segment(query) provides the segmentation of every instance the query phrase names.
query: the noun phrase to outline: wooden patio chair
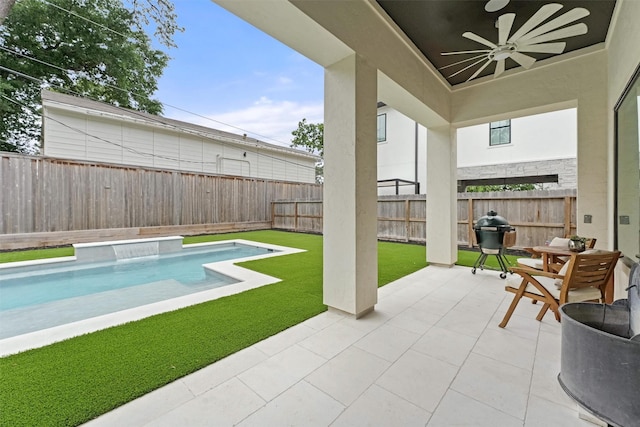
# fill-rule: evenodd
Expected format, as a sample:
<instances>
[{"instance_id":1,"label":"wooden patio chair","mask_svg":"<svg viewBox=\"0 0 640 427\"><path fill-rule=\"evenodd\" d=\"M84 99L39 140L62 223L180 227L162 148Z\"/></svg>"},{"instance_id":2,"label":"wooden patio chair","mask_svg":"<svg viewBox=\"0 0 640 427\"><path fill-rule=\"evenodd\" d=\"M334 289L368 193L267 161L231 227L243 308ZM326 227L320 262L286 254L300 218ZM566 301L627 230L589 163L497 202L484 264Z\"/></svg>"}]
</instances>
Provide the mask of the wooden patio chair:
<instances>
[{"instance_id":1,"label":"wooden patio chair","mask_svg":"<svg viewBox=\"0 0 640 427\"><path fill-rule=\"evenodd\" d=\"M511 269L515 274L508 277L505 290L515 294L512 302L499 326L504 328L507 324L521 298L526 297L536 301L541 301L543 304L536 319L540 322L550 308L554 313L556 320L560 321L559 305L570 302L581 302L585 301L604 302L605 288L612 276L615 265L620 256L620 251L587 250L571 256L558 273L543 271L525 267L515 267Z\"/></svg>"},{"instance_id":2,"label":"wooden patio chair","mask_svg":"<svg viewBox=\"0 0 640 427\"><path fill-rule=\"evenodd\" d=\"M545 270L541 258L541 254L532 247L524 247L521 248L532 255L528 258L518 258L517 263L519 266L533 268L539 270ZM554 237L549 244L551 246L557 246L568 247L569 240L569 236L562 238ZM585 244L585 249L594 249L597 238L587 238ZM553 267L558 271L563 266L560 264Z\"/></svg>"}]
</instances>

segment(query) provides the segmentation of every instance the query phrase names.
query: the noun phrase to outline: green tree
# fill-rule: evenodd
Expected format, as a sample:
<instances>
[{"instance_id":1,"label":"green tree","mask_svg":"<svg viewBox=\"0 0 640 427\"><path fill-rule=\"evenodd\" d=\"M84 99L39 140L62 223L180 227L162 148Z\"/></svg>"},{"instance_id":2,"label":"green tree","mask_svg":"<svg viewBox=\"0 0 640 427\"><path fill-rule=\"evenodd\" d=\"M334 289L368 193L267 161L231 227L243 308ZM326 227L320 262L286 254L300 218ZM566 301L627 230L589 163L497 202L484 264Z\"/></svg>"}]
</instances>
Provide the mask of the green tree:
<instances>
[{"instance_id":1,"label":"green tree","mask_svg":"<svg viewBox=\"0 0 640 427\"><path fill-rule=\"evenodd\" d=\"M173 3L168 0L129 0L131 7L131 11L133 15L135 28L139 31L143 31L150 26L152 21L155 25L154 35L161 44L168 47L177 47L173 40L174 32L181 32L185 30L177 24L177 17Z\"/></svg>"},{"instance_id":2,"label":"green tree","mask_svg":"<svg viewBox=\"0 0 640 427\"><path fill-rule=\"evenodd\" d=\"M301 147L310 153L317 154L322 157L324 153L323 146L323 141L324 125L321 123L317 124L311 123L307 123L306 118L303 118L298 124L298 128L292 132L293 138L290 146L296 148Z\"/></svg>"},{"instance_id":3,"label":"green tree","mask_svg":"<svg viewBox=\"0 0 640 427\"><path fill-rule=\"evenodd\" d=\"M121 0L58 0L53 4L35 0L21 0L15 4L0 30L0 113L3 119L0 125L0 150L28 152L40 135L40 90L47 87L61 87L76 94L120 106L156 114L162 111L161 102L150 98L157 88L157 81L170 59L164 52L152 48L150 37L141 30L148 22L141 18L147 10L134 0L132 10L127 9ZM171 35L180 28L175 25L175 16L172 8L165 12L166 25L157 23L156 32L165 35L164 45L171 45ZM152 16L152 20L159 19L158 15ZM163 0L157 3L168 4Z\"/></svg>"},{"instance_id":4,"label":"green tree","mask_svg":"<svg viewBox=\"0 0 640 427\"><path fill-rule=\"evenodd\" d=\"M290 146L294 148L300 147L313 154L317 154L323 158L324 153L323 144L324 125L321 123L316 124L307 122L305 117L298 124L298 128L292 132L293 138ZM324 163L321 161L316 164L315 170L316 174L316 181L319 183L324 183L323 172Z\"/></svg>"},{"instance_id":5,"label":"green tree","mask_svg":"<svg viewBox=\"0 0 640 427\"><path fill-rule=\"evenodd\" d=\"M504 185L495 185L473 186L468 186L465 191L468 192L489 192L512 191L526 191L540 189L540 186L535 184L508 184Z\"/></svg>"}]
</instances>

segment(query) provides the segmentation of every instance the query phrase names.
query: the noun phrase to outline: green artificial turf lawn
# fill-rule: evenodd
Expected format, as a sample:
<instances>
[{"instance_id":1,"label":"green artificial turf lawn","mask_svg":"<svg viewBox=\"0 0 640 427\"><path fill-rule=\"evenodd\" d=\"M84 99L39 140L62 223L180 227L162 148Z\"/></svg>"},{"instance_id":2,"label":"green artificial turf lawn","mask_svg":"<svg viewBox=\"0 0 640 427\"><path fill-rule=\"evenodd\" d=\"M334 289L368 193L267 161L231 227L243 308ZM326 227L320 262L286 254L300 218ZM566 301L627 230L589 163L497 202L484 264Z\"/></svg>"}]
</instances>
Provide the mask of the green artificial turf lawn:
<instances>
[{"instance_id":1,"label":"green artificial turf lawn","mask_svg":"<svg viewBox=\"0 0 640 427\"><path fill-rule=\"evenodd\" d=\"M239 238L305 249L307 252L242 263L245 267L281 278L281 282L220 299L74 338L48 346L0 359L0 426L49 426L78 425L138 397L326 310L322 302L322 236L271 231L261 231L185 238L184 243L191 243ZM379 242L379 268L380 286L426 266L424 246Z\"/></svg>"},{"instance_id":2,"label":"green artificial turf lawn","mask_svg":"<svg viewBox=\"0 0 640 427\"><path fill-rule=\"evenodd\" d=\"M23 251L0 252L0 263L14 262L56 257L73 256L74 252L72 247L63 247L59 248L42 249ZM459 250L457 265L472 267L479 255L478 251ZM404 253L408 249L404 248L399 251L394 251L395 245L384 242L380 242L379 245L384 245L388 251L386 255L395 257L392 263L399 266L404 264L408 261L402 258ZM229 239L228 234L213 236L205 236L185 237L184 242L186 244ZM490 256L487 260L486 264L492 267L499 268L495 257ZM387 270L379 272L379 283L387 283L391 280L384 282ZM424 256L424 246L413 245L413 250L419 252ZM515 266L516 256L506 255L507 259ZM248 234L242 234L243 239ZM400 258L397 257L399 252Z\"/></svg>"},{"instance_id":3,"label":"green artificial turf lawn","mask_svg":"<svg viewBox=\"0 0 640 427\"><path fill-rule=\"evenodd\" d=\"M50 258L72 256L74 255L74 248L70 246L68 247L30 250L26 251L20 251L0 252L0 263L14 262Z\"/></svg>"}]
</instances>

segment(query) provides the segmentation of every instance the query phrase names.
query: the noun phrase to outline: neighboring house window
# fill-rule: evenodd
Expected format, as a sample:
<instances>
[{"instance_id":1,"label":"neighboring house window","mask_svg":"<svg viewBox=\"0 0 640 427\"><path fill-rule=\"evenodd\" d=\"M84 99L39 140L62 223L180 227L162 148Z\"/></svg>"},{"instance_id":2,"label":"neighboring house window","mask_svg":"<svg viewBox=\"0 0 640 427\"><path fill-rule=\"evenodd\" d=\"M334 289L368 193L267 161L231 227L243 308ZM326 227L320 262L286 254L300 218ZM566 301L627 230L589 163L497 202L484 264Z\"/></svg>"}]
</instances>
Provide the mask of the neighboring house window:
<instances>
[{"instance_id":1,"label":"neighboring house window","mask_svg":"<svg viewBox=\"0 0 640 427\"><path fill-rule=\"evenodd\" d=\"M511 141L511 131L510 120L502 120L504 121L492 122L490 124L490 146L493 146L509 144Z\"/></svg>"},{"instance_id":2,"label":"neighboring house window","mask_svg":"<svg viewBox=\"0 0 640 427\"><path fill-rule=\"evenodd\" d=\"M377 142L382 142L386 141L386 112L385 114L381 114L377 116Z\"/></svg>"}]
</instances>

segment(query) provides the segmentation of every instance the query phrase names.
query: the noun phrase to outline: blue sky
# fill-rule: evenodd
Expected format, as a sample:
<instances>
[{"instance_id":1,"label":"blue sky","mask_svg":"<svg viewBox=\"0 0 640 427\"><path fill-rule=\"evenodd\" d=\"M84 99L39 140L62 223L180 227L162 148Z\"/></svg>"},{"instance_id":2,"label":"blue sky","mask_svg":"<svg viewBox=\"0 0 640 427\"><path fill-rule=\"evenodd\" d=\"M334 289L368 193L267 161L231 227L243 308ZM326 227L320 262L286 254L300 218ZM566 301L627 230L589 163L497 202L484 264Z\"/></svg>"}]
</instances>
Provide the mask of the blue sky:
<instances>
[{"instance_id":1,"label":"blue sky","mask_svg":"<svg viewBox=\"0 0 640 427\"><path fill-rule=\"evenodd\" d=\"M174 0L178 22L186 31L175 36L178 47L167 51L172 58L159 82L159 88L155 95L161 102L216 120L216 122L165 106L163 116L237 133L244 133L270 143L279 143L289 146L292 132L303 117L312 123L323 122L323 68L242 20L209 0ZM222 122L243 129L243 131L225 126L217 122Z\"/></svg>"}]
</instances>

